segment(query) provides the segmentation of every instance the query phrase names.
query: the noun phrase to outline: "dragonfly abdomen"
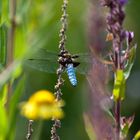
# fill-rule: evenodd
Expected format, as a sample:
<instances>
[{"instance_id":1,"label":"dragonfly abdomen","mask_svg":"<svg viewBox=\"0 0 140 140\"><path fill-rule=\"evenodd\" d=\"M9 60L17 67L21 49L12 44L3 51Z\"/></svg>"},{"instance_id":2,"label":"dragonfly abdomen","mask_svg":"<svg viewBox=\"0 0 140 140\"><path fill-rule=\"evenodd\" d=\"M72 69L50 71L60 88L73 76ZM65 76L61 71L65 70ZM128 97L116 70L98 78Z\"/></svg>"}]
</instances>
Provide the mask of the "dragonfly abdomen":
<instances>
[{"instance_id":1,"label":"dragonfly abdomen","mask_svg":"<svg viewBox=\"0 0 140 140\"><path fill-rule=\"evenodd\" d=\"M66 69L69 79L72 85L75 86L77 85L77 81L75 73L75 68L74 70L73 64L68 64L67 68Z\"/></svg>"}]
</instances>

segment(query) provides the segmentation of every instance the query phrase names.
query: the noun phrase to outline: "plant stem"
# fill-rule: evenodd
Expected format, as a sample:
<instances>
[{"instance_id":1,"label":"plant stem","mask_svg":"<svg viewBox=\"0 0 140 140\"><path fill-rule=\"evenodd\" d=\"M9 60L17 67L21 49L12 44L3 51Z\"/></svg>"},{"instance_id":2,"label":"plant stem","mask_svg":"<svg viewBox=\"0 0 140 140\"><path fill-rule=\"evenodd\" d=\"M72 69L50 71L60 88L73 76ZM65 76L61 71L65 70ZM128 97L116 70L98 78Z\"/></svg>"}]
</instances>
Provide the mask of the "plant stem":
<instances>
[{"instance_id":1,"label":"plant stem","mask_svg":"<svg viewBox=\"0 0 140 140\"><path fill-rule=\"evenodd\" d=\"M121 54L120 56L122 49L122 45L120 44L122 44L121 40L121 36L119 34L113 41L114 55L115 64L116 70L118 70L122 69L121 66ZM115 106L114 110L115 118L115 140L120 140L120 127L121 113L121 100L120 98L116 101L115 102Z\"/></svg>"},{"instance_id":2,"label":"plant stem","mask_svg":"<svg viewBox=\"0 0 140 140\"><path fill-rule=\"evenodd\" d=\"M27 140L30 140L33 132L32 124L33 126L33 120L29 120L28 125L28 131L26 137Z\"/></svg>"},{"instance_id":3,"label":"plant stem","mask_svg":"<svg viewBox=\"0 0 140 140\"><path fill-rule=\"evenodd\" d=\"M66 52L65 46L66 44L66 39L67 23L67 8L68 0L63 0L62 9L62 14L61 18L62 26L60 30L59 37L60 35L59 47L60 51L60 55L62 52ZM61 100L62 93L61 88L63 85L64 81L62 77L62 75L64 71L65 67L59 63L59 66L56 73L57 73L57 82L55 86L55 90L56 100L57 101ZM60 140L60 138L58 134L57 133L57 129L61 127L61 121L57 119L53 119L53 125L51 129L51 140ZM58 63L60 58L58 55Z\"/></svg>"},{"instance_id":4,"label":"plant stem","mask_svg":"<svg viewBox=\"0 0 140 140\"><path fill-rule=\"evenodd\" d=\"M115 114L116 126L115 124L116 131L115 136L115 140L120 140L120 124L121 110L121 101L119 98L117 102L116 100L115 107Z\"/></svg>"},{"instance_id":5,"label":"plant stem","mask_svg":"<svg viewBox=\"0 0 140 140\"><path fill-rule=\"evenodd\" d=\"M16 11L16 0L9 0L9 6L10 22L11 25L8 31L8 35L7 46L7 54L6 67L7 67L13 62L14 46L15 35L16 25L15 19ZM12 91L12 86L10 81L9 80L8 87L7 101L5 105L8 111L8 109L9 103Z\"/></svg>"},{"instance_id":6,"label":"plant stem","mask_svg":"<svg viewBox=\"0 0 140 140\"><path fill-rule=\"evenodd\" d=\"M124 64L121 57L122 57L122 53L121 55L122 49L122 42L124 41L125 37L124 38L125 30L123 28L123 22L125 17L125 13L124 12L123 7L126 2L127 1L114 0L102 0L102 3L101 3L103 6L107 6L110 10L106 19L107 24L107 28L108 32L112 34L113 36L113 41L112 39L113 47L112 46L114 67L115 69L114 74L115 74L117 70L123 70L124 68ZM120 129L121 121L120 123L121 117L121 98L119 97L115 103L114 111L115 121L115 140L120 140Z\"/></svg>"},{"instance_id":7,"label":"plant stem","mask_svg":"<svg viewBox=\"0 0 140 140\"><path fill-rule=\"evenodd\" d=\"M10 0L9 2L9 6L10 20L11 26L8 32L8 40L7 44L8 48L7 46L8 49L7 56L7 65L11 64L13 60L14 46L15 33L16 27L15 17L16 13L16 0Z\"/></svg>"}]
</instances>

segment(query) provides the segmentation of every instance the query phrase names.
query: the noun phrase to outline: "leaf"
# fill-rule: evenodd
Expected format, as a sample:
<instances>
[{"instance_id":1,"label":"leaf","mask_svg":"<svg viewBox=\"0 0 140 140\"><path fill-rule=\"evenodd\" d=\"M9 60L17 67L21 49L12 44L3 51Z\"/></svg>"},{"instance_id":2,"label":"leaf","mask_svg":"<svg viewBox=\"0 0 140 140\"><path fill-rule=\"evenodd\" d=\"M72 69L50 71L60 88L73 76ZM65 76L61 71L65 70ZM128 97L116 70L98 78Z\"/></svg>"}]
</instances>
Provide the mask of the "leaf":
<instances>
[{"instance_id":1,"label":"leaf","mask_svg":"<svg viewBox=\"0 0 140 140\"><path fill-rule=\"evenodd\" d=\"M95 140L96 138L96 137L93 126L92 125L91 121L88 115L85 113L84 115L84 119L85 127L87 134L90 140Z\"/></svg>"},{"instance_id":2,"label":"leaf","mask_svg":"<svg viewBox=\"0 0 140 140\"><path fill-rule=\"evenodd\" d=\"M134 63L135 58L136 56L136 52L137 44L136 44L130 49L129 54L129 58L126 66L124 70L124 73L125 79L128 79L129 76Z\"/></svg>"},{"instance_id":3,"label":"leaf","mask_svg":"<svg viewBox=\"0 0 140 140\"><path fill-rule=\"evenodd\" d=\"M7 67L4 71L0 73L0 88L12 77L17 68L18 66L19 68L19 62L13 62L12 64Z\"/></svg>"},{"instance_id":4,"label":"leaf","mask_svg":"<svg viewBox=\"0 0 140 140\"><path fill-rule=\"evenodd\" d=\"M11 140L14 138L15 132L14 134L16 123L16 117L18 113L18 106L19 100L21 96L23 89L24 86L24 82L25 80L23 76L21 80L21 78L17 80L19 80L19 81L17 85L16 84L16 89L15 89L12 97L10 101L9 108L9 112L10 110L9 115L8 128L7 132L6 139Z\"/></svg>"},{"instance_id":5,"label":"leaf","mask_svg":"<svg viewBox=\"0 0 140 140\"><path fill-rule=\"evenodd\" d=\"M6 50L7 42L6 44L7 40L7 29L5 25L4 24L0 26L0 70L2 70L6 63Z\"/></svg>"},{"instance_id":6,"label":"leaf","mask_svg":"<svg viewBox=\"0 0 140 140\"><path fill-rule=\"evenodd\" d=\"M14 80L18 78L18 76L19 78L22 73L22 67L20 63L19 66L18 64L12 75L11 81L14 82Z\"/></svg>"},{"instance_id":7,"label":"leaf","mask_svg":"<svg viewBox=\"0 0 140 140\"><path fill-rule=\"evenodd\" d=\"M0 125L0 140L4 139L6 134L7 126L8 126L7 117L5 105L5 100L6 96L7 86L4 86L2 90L0 92L1 97L0 98L0 114L1 118Z\"/></svg>"},{"instance_id":8,"label":"leaf","mask_svg":"<svg viewBox=\"0 0 140 140\"><path fill-rule=\"evenodd\" d=\"M140 129L135 135L133 139L134 140L139 140L140 138Z\"/></svg>"},{"instance_id":9,"label":"leaf","mask_svg":"<svg viewBox=\"0 0 140 140\"><path fill-rule=\"evenodd\" d=\"M123 70L120 70L120 69L116 71L115 78L114 86L113 91L113 96L115 101L117 101L119 99L123 100L125 97L125 93L126 83L126 79L125 79Z\"/></svg>"},{"instance_id":10,"label":"leaf","mask_svg":"<svg viewBox=\"0 0 140 140\"><path fill-rule=\"evenodd\" d=\"M27 0L19 0L21 1L17 1L17 8L16 12L17 10L16 15L16 22L19 24L26 21L25 19L27 15L28 17L28 13L30 9L31 3L31 1Z\"/></svg>"},{"instance_id":11,"label":"leaf","mask_svg":"<svg viewBox=\"0 0 140 140\"><path fill-rule=\"evenodd\" d=\"M121 117L121 135L122 139L126 139L126 138L128 134L128 132L134 120L134 115L132 116L127 118L125 117Z\"/></svg>"},{"instance_id":12,"label":"leaf","mask_svg":"<svg viewBox=\"0 0 140 140\"><path fill-rule=\"evenodd\" d=\"M33 139L36 140L43 139L41 138L41 134L43 127L44 120L43 122L43 120L39 120L36 125L36 127L34 127Z\"/></svg>"},{"instance_id":13,"label":"leaf","mask_svg":"<svg viewBox=\"0 0 140 140\"><path fill-rule=\"evenodd\" d=\"M113 123L115 122L115 119L111 111L111 110L113 106L113 101L109 98L105 98L101 100L100 104L102 109L105 111L106 115L110 117Z\"/></svg>"},{"instance_id":14,"label":"leaf","mask_svg":"<svg viewBox=\"0 0 140 140\"><path fill-rule=\"evenodd\" d=\"M0 90L0 100L1 100L3 105L5 105L5 104L7 100L7 96L8 88L8 84L6 83Z\"/></svg>"},{"instance_id":15,"label":"leaf","mask_svg":"<svg viewBox=\"0 0 140 140\"><path fill-rule=\"evenodd\" d=\"M9 23L9 1L7 0L1 0L0 6L1 4L0 12L1 10L0 21L1 26L3 23L6 23L7 26Z\"/></svg>"}]
</instances>

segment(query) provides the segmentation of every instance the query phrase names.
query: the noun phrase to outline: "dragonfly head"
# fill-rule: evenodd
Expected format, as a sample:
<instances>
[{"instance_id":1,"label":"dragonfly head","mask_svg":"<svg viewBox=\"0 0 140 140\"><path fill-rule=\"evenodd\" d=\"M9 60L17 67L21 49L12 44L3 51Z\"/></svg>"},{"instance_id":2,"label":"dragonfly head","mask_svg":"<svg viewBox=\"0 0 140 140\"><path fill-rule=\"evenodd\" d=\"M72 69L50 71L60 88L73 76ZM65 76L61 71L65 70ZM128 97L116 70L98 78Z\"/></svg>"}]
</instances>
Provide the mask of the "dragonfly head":
<instances>
[{"instance_id":1,"label":"dragonfly head","mask_svg":"<svg viewBox=\"0 0 140 140\"><path fill-rule=\"evenodd\" d=\"M69 54L67 50L61 50L61 51L58 55L58 56L62 56L62 57L66 55L67 54Z\"/></svg>"},{"instance_id":2,"label":"dragonfly head","mask_svg":"<svg viewBox=\"0 0 140 140\"><path fill-rule=\"evenodd\" d=\"M74 67L77 67L80 63L79 62L75 62L75 59L79 57L78 55L71 55L68 51L64 50L60 52L61 53L57 55L59 56L58 62L65 67L67 67L68 64L73 64Z\"/></svg>"}]
</instances>

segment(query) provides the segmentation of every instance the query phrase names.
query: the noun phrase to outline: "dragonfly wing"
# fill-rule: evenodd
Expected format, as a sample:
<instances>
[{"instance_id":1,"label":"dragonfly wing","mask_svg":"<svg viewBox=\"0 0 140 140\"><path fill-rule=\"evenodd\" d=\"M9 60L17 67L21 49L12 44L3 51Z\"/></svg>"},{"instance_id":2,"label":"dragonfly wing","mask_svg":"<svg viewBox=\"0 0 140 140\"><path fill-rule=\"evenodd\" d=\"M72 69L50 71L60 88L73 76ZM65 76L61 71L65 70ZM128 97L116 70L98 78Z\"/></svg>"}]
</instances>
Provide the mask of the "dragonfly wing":
<instances>
[{"instance_id":1,"label":"dragonfly wing","mask_svg":"<svg viewBox=\"0 0 140 140\"><path fill-rule=\"evenodd\" d=\"M40 49L29 58L27 59L39 59L48 60L51 61L49 60L53 61L57 61L58 57L58 54L54 52L50 52L45 49Z\"/></svg>"},{"instance_id":2,"label":"dragonfly wing","mask_svg":"<svg viewBox=\"0 0 140 140\"><path fill-rule=\"evenodd\" d=\"M58 63L57 58L58 60L58 54L53 52L48 52L47 50L43 49L39 49L38 51L29 58L26 59L24 63L26 67L27 66L33 68L37 70L51 73L55 73L57 68L58 68ZM80 62L80 65L75 68L77 72L83 74L87 74L90 64L90 60L91 60L89 56L89 54L83 54L79 53L81 54L76 54L80 57L74 59L75 62Z\"/></svg>"},{"instance_id":3,"label":"dragonfly wing","mask_svg":"<svg viewBox=\"0 0 140 140\"><path fill-rule=\"evenodd\" d=\"M54 73L55 73L58 66L57 60L56 62L52 61L54 62L48 60L34 59L28 59L30 60L25 60L24 63L24 67L29 67L43 72Z\"/></svg>"},{"instance_id":4,"label":"dragonfly wing","mask_svg":"<svg viewBox=\"0 0 140 140\"><path fill-rule=\"evenodd\" d=\"M75 71L81 74L86 75L87 74L91 64L91 60L89 54L78 54L79 57L75 60L78 62L80 62L79 67L78 65L75 69L77 70Z\"/></svg>"},{"instance_id":5,"label":"dragonfly wing","mask_svg":"<svg viewBox=\"0 0 140 140\"><path fill-rule=\"evenodd\" d=\"M27 58L24 62L24 66L30 67L37 70L50 73L55 73L58 66L58 62L57 61L58 57L57 53L51 52L49 52L44 49L40 49L30 57Z\"/></svg>"}]
</instances>

